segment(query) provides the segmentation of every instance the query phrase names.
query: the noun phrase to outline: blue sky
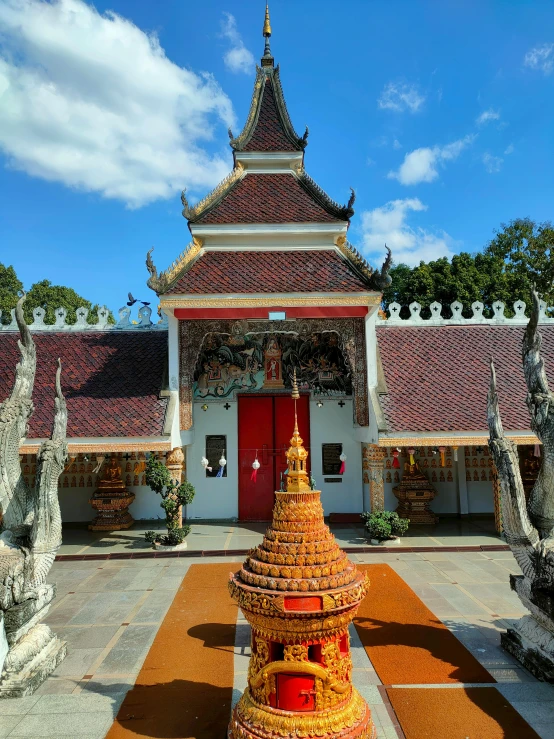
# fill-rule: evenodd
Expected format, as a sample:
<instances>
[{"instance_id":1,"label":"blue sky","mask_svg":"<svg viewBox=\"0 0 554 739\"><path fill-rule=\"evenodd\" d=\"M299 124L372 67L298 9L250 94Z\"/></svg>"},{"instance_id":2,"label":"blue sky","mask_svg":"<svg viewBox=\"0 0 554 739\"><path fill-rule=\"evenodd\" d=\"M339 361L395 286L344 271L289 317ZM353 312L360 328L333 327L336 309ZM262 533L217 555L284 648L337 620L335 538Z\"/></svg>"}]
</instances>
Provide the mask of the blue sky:
<instances>
[{"instance_id":1,"label":"blue sky","mask_svg":"<svg viewBox=\"0 0 554 739\"><path fill-rule=\"evenodd\" d=\"M93 7L78 0L0 0L0 191L0 261L13 265L26 286L42 278L73 287L85 297L118 310L129 290L142 299L156 298L145 286L144 254L152 245L158 268L165 268L190 241L186 221L181 217L180 190L186 186L192 199L202 197L232 167L226 127L238 134L248 111L256 62L263 52L262 26L265 3L260 0L186 2L133 0L98 1ZM439 1L271 0L272 51L279 64L289 112L297 131L310 127L305 169L335 200L347 202L351 185L358 193L349 239L379 264L386 240L398 260L412 263L463 250L474 252L483 247L503 221L528 216L539 221L551 219L554 199L554 2Z\"/></svg>"}]
</instances>

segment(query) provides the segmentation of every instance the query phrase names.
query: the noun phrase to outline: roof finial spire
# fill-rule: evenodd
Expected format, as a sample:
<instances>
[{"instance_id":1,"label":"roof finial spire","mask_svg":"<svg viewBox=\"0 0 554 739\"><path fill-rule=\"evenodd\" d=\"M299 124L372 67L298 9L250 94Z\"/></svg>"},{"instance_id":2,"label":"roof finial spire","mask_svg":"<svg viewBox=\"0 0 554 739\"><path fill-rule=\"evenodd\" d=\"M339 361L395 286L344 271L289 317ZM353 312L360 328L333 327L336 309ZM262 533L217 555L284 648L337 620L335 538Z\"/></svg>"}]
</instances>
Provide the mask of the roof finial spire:
<instances>
[{"instance_id":1,"label":"roof finial spire","mask_svg":"<svg viewBox=\"0 0 554 739\"><path fill-rule=\"evenodd\" d=\"M265 39L264 55L261 60L262 66L274 66L274 60L271 54L270 45L269 39L270 39L272 33L271 28L269 12L269 6L267 2L266 4L265 17L263 29L263 35Z\"/></svg>"}]
</instances>

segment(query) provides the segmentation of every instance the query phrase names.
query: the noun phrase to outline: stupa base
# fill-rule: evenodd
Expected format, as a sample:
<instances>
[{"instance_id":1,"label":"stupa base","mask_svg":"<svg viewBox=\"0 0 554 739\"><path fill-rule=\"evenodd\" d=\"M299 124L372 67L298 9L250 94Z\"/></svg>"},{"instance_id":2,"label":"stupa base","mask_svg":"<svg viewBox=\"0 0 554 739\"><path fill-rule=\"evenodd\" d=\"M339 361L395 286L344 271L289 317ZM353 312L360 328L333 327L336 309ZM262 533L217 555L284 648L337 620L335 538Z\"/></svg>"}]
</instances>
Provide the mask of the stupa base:
<instances>
[{"instance_id":1,"label":"stupa base","mask_svg":"<svg viewBox=\"0 0 554 739\"><path fill-rule=\"evenodd\" d=\"M285 711L258 704L252 700L248 689L246 689L233 711L227 734L228 739L295 739L299 737L323 739L376 739L377 733L371 718L371 712L366 703L356 690L352 689L351 697L347 703L333 709L318 711Z\"/></svg>"}]
</instances>

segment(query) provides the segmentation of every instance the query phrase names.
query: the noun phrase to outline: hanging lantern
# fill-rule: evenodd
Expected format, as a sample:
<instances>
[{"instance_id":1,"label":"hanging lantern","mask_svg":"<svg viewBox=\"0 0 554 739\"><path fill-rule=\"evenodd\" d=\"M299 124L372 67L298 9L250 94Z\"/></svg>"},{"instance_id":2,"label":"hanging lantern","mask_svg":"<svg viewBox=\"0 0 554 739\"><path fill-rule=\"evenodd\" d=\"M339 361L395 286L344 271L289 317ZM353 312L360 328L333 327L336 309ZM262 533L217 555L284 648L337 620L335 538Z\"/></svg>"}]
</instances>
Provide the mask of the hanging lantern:
<instances>
[{"instance_id":1,"label":"hanging lantern","mask_svg":"<svg viewBox=\"0 0 554 739\"><path fill-rule=\"evenodd\" d=\"M453 452L453 457L455 462L458 462L458 447L454 446L453 448L452 446Z\"/></svg>"},{"instance_id":2,"label":"hanging lantern","mask_svg":"<svg viewBox=\"0 0 554 739\"><path fill-rule=\"evenodd\" d=\"M441 446L438 448L439 452L441 461L441 467L445 467L446 446Z\"/></svg>"},{"instance_id":3,"label":"hanging lantern","mask_svg":"<svg viewBox=\"0 0 554 739\"><path fill-rule=\"evenodd\" d=\"M344 474L345 470L345 463L347 459L347 455L343 452L342 452L339 457L341 464L339 472L340 475Z\"/></svg>"},{"instance_id":4,"label":"hanging lantern","mask_svg":"<svg viewBox=\"0 0 554 739\"><path fill-rule=\"evenodd\" d=\"M392 452L393 459L392 466L392 467L396 469L400 468L400 464L399 459L400 450L395 448Z\"/></svg>"},{"instance_id":5,"label":"hanging lantern","mask_svg":"<svg viewBox=\"0 0 554 739\"><path fill-rule=\"evenodd\" d=\"M205 471L212 471L212 467L209 466L209 462L207 458L206 457L202 457L201 462L201 464Z\"/></svg>"},{"instance_id":6,"label":"hanging lantern","mask_svg":"<svg viewBox=\"0 0 554 739\"><path fill-rule=\"evenodd\" d=\"M251 476L251 481L255 483L256 483L257 479L257 475L258 471L261 466L261 465L256 456L256 457L252 465L253 470Z\"/></svg>"},{"instance_id":7,"label":"hanging lantern","mask_svg":"<svg viewBox=\"0 0 554 739\"><path fill-rule=\"evenodd\" d=\"M216 477L220 478L223 477L224 470L226 465L226 460L224 455L222 452L222 455L219 461L219 469L217 473Z\"/></svg>"},{"instance_id":8,"label":"hanging lantern","mask_svg":"<svg viewBox=\"0 0 554 739\"><path fill-rule=\"evenodd\" d=\"M98 474L100 470L105 459L105 455L97 455L97 463L94 469L92 470L93 474Z\"/></svg>"},{"instance_id":9,"label":"hanging lantern","mask_svg":"<svg viewBox=\"0 0 554 739\"><path fill-rule=\"evenodd\" d=\"M415 460L414 456L415 452L415 448L408 448L409 462L410 466L414 466L415 464Z\"/></svg>"}]
</instances>

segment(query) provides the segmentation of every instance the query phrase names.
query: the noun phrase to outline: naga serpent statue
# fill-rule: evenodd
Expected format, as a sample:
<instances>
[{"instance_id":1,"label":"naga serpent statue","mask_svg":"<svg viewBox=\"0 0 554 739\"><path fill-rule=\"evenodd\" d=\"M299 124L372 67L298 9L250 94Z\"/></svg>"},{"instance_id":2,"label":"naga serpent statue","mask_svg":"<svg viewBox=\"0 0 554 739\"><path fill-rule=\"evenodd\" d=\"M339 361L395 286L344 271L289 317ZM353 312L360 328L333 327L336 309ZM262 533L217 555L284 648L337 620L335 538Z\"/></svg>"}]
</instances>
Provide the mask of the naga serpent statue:
<instances>
[{"instance_id":1,"label":"naga serpent statue","mask_svg":"<svg viewBox=\"0 0 554 739\"><path fill-rule=\"evenodd\" d=\"M57 638L46 625L39 623L46 614L55 595L55 587L45 582L62 540L61 516L58 499L58 480L67 459L66 427L67 423L67 408L61 389L61 364L59 360L56 375L55 413L51 438L41 444L37 457L36 485L34 491L28 487L22 473L19 456L19 449L26 436L28 422L34 410L32 398L36 367L36 348L23 316L24 295L17 303L15 314L21 337L18 343L21 359L17 366L14 386L10 397L0 405L0 698L27 695L33 692L55 668L66 654L66 645Z\"/></svg>"},{"instance_id":2,"label":"naga serpent statue","mask_svg":"<svg viewBox=\"0 0 554 739\"><path fill-rule=\"evenodd\" d=\"M520 470L516 444L505 437L499 411L495 369L491 361L491 378L488 400L489 447L498 472L501 494L501 508L504 533L523 574L510 576L511 586L530 613L519 620L501 636L502 646L514 656L539 679L554 683L554 397L549 388L543 362L540 355L541 341L538 325L541 308L538 294L533 290L533 310L524 335L522 352L524 373L527 387L527 404L531 419L531 427L542 443L542 465L527 504Z\"/></svg>"}]
</instances>

